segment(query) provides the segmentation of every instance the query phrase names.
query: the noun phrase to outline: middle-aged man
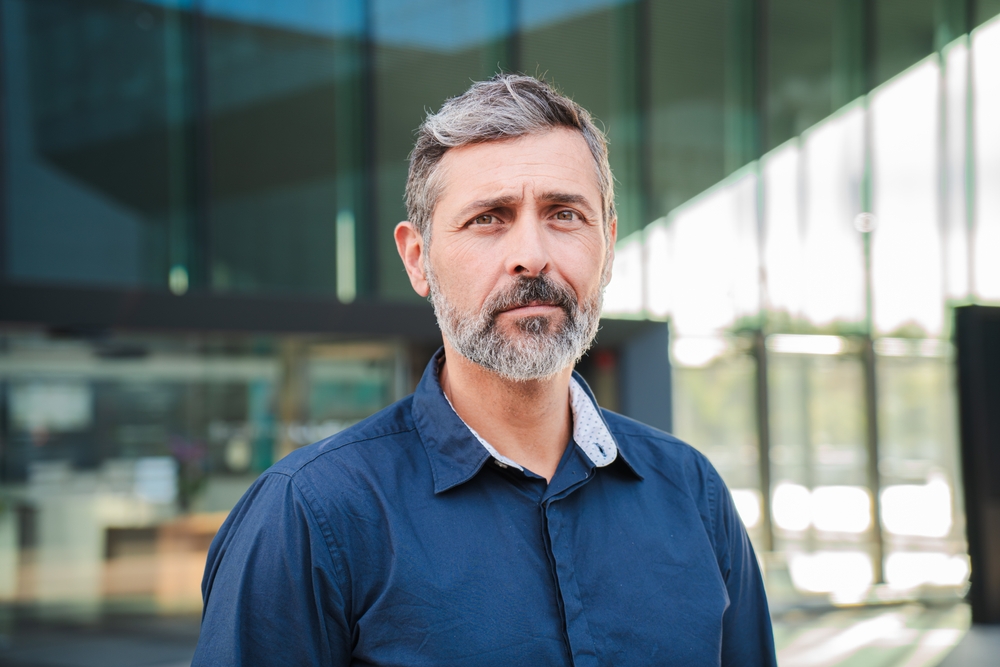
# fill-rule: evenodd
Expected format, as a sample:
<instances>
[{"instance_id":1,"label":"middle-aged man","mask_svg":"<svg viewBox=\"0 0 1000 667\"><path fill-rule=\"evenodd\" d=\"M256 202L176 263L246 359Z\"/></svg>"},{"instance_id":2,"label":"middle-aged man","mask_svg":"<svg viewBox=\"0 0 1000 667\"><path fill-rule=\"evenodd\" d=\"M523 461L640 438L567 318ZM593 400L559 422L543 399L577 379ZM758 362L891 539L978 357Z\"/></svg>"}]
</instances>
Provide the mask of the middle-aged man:
<instances>
[{"instance_id":1,"label":"middle-aged man","mask_svg":"<svg viewBox=\"0 0 1000 667\"><path fill-rule=\"evenodd\" d=\"M433 302L444 341L412 395L333 437L294 452L264 473L234 509L211 546L203 586L205 609L195 666L254 665L478 665L605 665L770 666L776 664L767 603L753 550L722 479L702 455L670 435L602 409L573 367L595 337L616 234L613 187L605 140L585 110L534 78L502 74L449 101L422 124L411 158L407 192L408 221L399 224L394 236L412 287Z\"/></svg>"}]
</instances>

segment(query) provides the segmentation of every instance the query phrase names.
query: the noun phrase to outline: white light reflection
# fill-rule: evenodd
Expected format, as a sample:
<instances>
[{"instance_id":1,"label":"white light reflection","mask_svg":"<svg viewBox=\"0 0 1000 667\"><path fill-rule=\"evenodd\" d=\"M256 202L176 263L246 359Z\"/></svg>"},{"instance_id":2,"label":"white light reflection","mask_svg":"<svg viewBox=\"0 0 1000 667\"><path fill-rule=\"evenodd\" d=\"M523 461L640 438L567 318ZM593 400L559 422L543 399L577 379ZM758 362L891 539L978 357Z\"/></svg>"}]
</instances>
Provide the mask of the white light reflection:
<instances>
[{"instance_id":1,"label":"white light reflection","mask_svg":"<svg viewBox=\"0 0 1000 667\"><path fill-rule=\"evenodd\" d=\"M612 278L605 289L603 313L610 315L640 315L643 310L643 251L642 232L637 232L616 244Z\"/></svg>"},{"instance_id":2,"label":"white light reflection","mask_svg":"<svg viewBox=\"0 0 1000 667\"><path fill-rule=\"evenodd\" d=\"M928 59L885 85L871 95L871 107L873 146L873 209L878 219L878 227L872 234L872 272L873 312L876 328L884 332L893 331L904 325L915 324L928 334L940 334L944 316L943 273L941 243L938 226L939 205L938 168L939 87L940 73L935 61Z\"/></svg>"},{"instance_id":3,"label":"white light reflection","mask_svg":"<svg viewBox=\"0 0 1000 667\"><path fill-rule=\"evenodd\" d=\"M756 176L752 173L745 173L711 191L674 215L671 219L667 282L672 286L672 332L682 336L702 336L718 333L735 324L740 317L758 314L760 304L756 209Z\"/></svg>"},{"instance_id":4,"label":"white light reflection","mask_svg":"<svg viewBox=\"0 0 1000 667\"><path fill-rule=\"evenodd\" d=\"M952 512L951 489L944 477L935 476L924 485L899 485L887 486L881 493L881 502L882 522L888 532L898 535L937 538L946 537L950 532L952 525Z\"/></svg>"},{"instance_id":5,"label":"white light reflection","mask_svg":"<svg viewBox=\"0 0 1000 667\"><path fill-rule=\"evenodd\" d=\"M944 164L946 215L944 240L945 246L945 292L949 298L958 299L969 295L969 260L966 182L969 176L966 172L967 140L968 68L968 49L964 36L960 41L950 44L944 51L945 75L945 149Z\"/></svg>"},{"instance_id":6,"label":"white light reflection","mask_svg":"<svg viewBox=\"0 0 1000 667\"><path fill-rule=\"evenodd\" d=\"M670 341L672 359L675 365L680 367L699 368L706 366L726 351L727 347L725 339L717 337L708 337L704 338L675 338Z\"/></svg>"},{"instance_id":7,"label":"white light reflection","mask_svg":"<svg viewBox=\"0 0 1000 667\"><path fill-rule=\"evenodd\" d=\"M671 232L669 228L667 219L661 218L647 226L645 233L645 249L646 257L645 268L646 310L653 317L664 318L669 316L672 304L671 291L673 286L670 280L670 274L668 269L670 265L670 248Z\"/></svg>"},{"instance_id":8,"label":"white light reflection","mask_svg":"<svg viewBox=\"0 0 1000 667\"><path fill-rule=\"evenodd\" d=\"M760 492L755 489L732 489L731 494L735 506L746 528L750 529L755 527L759 524L761 517L761 497Z\"/></svg>"},{"instance_id":9,"label":"white light reflection","mask_svg":"<svg viewBox=\"0 0 1000 667\"><path fill-rule=\"evenodd\" d=\"M810 491L805 487L794 483L782 482L775 487L772 497L772 513L774 522L778 527L788 531L802 531L807 529L811 522L811 505Z\"/></svg>"},{"instance_id":10,"label":"white light reflection","mask_svg":"<svg viewBox=\"0 0 1000 667\"><path fill-rule=\"evenodd\" d=\"M863 533L871 526L872 511L871 498L867 489L853 486L823 486L813 489L811 500L812 523L818 530L830 532Z\"/></svg>"},{"instance_id":11,"label":"white light reflection","mask_svg":"<svg viewBox=\"0 0 1000 667\"><path fill-rule=\"evenodd\" d=\"M842 337L822 335L808 335L776 334L768 337L765 343L768 349L778 353L795 354L830 355L837 355L842 353L847 345Z\"/></svg>"},{"instance_id":12,"label":"white light reflection","mask_svg":"<svg viewBox=\"0 0 1000 667\"><path fill-rule=\"evenodd\" d=\"M789 531L804 531L811 525L820 531L858 534L868 530L872 522L872 509L871 496L866 488L858 486L820 486L811 491L802 485L786 482L777 485L772 495L772 513L775 523L779 528Z\"/></svg>"},{"instance_id":13,"label":"white light reflection","mask_svg":"<svg viewBox=\"0 0 1000 667\"><path fill-rule=\"evenodd\" d=\"M816 593L830 593L837 601L848 602L862 599L874 580L871 557L867 554L859 551L834 552L830 551L820 551L811 554L801 553L788 556L789 573L794 586L799 590Z\"/></svg>"},{"instance_id":14,"label":"white light reflection","mask_svg":"<svg viewBox=\"0 0 1000 667\"><path fill-rule=\"evenodd\" d=\"M797 145L789 144L774 151L762 160L762 173L764 181L764 239L763 256L766 273L766 293L769 308L799 316L801 309L801 251L799 186L800 152Z\"/></svg>"},{"instance_id":15,"label":"white light reflection","mask_svg":"<svg viewBox=\"0 0 1000 667\"><path fill-rule=\"evenodd\" d=\"M951 555L939 552L897 552L889 555L885 562L885 571L886 583L896 589L911 589L924 585L949 586L959 586L966 582L970 573L969 562L966 555Z\"/></svg>"},{"instance_id":16,"label":"white light reflection","mask_svg":"<svg viewBox=\"0 0 1000 667\"><path fill-rule=\"evenodd\" d=\"M864 163L864 120L861 106L856 106L825 121L803 136L804 197L804 228L801 265L802 313L811 323L821 326L837 321L859 322L863 320L865 312L864 268L861 235L854 229L853 220L860 210L860 192Z\"/></svg>"},{"instance_id":17,"label":"white light reflection","mask_svg":"<svg viewBox=\"0 0 1000 667\"><path fill-rule=\"evenodd\" d=\"M1000 77L996 76L1000 68L1000 19L973 32L972 44L974 104L973 110L975 145L975 225L973 241L974 290L982 299L1000 299L1000 226L1000 188L994 184L1000 183L1000 122Z\"/></svg>"}]
</instances>

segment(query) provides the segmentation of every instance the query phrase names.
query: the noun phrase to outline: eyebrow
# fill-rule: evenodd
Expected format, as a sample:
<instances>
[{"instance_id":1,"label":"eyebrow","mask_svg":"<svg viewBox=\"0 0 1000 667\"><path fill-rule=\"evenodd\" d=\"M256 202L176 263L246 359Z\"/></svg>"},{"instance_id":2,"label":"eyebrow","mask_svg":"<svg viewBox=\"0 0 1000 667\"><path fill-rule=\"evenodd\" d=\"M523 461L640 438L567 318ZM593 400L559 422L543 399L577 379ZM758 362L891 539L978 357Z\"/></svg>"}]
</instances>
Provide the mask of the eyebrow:
<instances>
[{"instance_id":1,"label":"eyebrow","mask_svg":"<svg viewBox=\"0 0 1000 667\"><path fill-rule=\"evenodd\" d=\"M456 221L464 219L476 211L484 211L507 207L517 204L523 198L519 195L507 195L476 200L463 207L456 217ZM585 196L578 194L559 192L547 192L542 194L537 198L543 202L550 204L560 204L571 205L581 208L588 217L596 218L597 212L593 209Z\"/></svg>"}]
</instances>

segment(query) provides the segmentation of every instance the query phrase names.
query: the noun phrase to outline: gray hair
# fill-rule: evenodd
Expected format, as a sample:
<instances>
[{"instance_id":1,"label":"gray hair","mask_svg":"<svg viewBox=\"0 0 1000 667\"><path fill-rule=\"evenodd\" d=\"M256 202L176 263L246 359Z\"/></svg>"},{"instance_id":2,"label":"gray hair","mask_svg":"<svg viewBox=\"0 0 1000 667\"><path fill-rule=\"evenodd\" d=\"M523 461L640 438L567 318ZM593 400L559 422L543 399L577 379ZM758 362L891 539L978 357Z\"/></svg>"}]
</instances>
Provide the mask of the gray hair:
<instances>
[{"instance_id":1,"label":"gray hair","mask_svg":"<svg viewBox=\"0 0 1000 667\"><path fill-rule=\"evenodd\" d=\"M437 166L448 149L474 144L516 138L561 127L576 129L582 134L594 159L600 193L605 233L615 215L613 181L604 133L596 126L589 112L569 98L558 93L546 82L529 76L510 74L498 74L489 80L474 83L470 89L461 95L447 100L438 112L429 114L418 130L416 144L411 154L406 190L407 217L428 244L430 237L430 221L441 191L437 176Z\"/></svg>"}]
</instances>

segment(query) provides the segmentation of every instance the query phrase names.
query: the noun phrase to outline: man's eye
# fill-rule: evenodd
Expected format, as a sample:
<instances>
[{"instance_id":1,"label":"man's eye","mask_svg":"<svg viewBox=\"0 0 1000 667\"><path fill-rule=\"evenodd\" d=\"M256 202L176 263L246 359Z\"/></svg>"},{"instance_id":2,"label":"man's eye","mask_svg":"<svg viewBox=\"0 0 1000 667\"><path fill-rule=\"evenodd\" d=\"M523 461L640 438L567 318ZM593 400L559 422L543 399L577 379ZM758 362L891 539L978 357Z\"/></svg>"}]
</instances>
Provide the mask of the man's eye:
<instances>
[{"instance_id":1,"label":"man's eye","mask_svg":"<svg viewBox=\"0 0 1000 667\"><path fill-rule=\"evenodd\" d=\"M575 212L570 210L564 210L558 212L555 216L557 220L564 221L570 221L575 220L577 216Z\"/></svg>"},{"instance_id":2,"label":"man's eye","mask_svg":"<svg viewBox=\"0 0 1000 667\"><path fill-rule=\"evenodd\" d=\"M472 221L473 224L478 225L485 225L492 224L496 221L495 216L486 214L475 217Z\"/></svg>"}]
</instances>

